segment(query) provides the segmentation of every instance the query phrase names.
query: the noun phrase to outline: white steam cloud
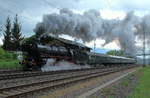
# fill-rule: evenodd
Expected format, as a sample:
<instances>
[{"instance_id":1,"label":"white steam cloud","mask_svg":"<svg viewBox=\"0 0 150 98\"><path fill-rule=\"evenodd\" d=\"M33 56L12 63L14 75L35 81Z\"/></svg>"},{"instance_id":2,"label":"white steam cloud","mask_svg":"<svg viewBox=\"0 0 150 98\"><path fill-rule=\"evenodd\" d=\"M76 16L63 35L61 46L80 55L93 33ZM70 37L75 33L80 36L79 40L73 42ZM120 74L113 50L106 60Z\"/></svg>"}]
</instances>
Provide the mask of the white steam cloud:
<instances>
[{"instance_id":1,"label":"white steam cloud","mask_svg":"<svg viewBox=\"0 0 150 98\"><path fill-rule=\"evenodd\" d=\"M54 14L44 15L43 18L42 22L41 22L36 25L35 32L37 31L39 27L43 27L46 33L52 33L56 35L66 34L67 35L83 40L83 42L89 42L98 38L104 39L105 40L105 44L104 45L109 43L113 41L114 40L118 40L119 42L119 44L122 50L124 50L127 54L134 55L136 52L137 47L135 45L135 39L138 38L142 40L143 32L146 32L147 43L150 36L150 15L147 15L142 18L140 18L134 15L134 12L131 12L127 13L126 17L122 20L115 19L111 20L102 19L100 14L101 13L95 10L90 10L83 13L82 15L80 14L73 13L71 10L65 8L60 10L59 14Z\"/></svg>"},{"instance_id":2,"label":"white steam cloud","mask_svg":"<svg viewBox=\"0 0 150 98\"><path fill-rule=\"evenodd\" d=\"M56 61L55 59L47 59L47 60L46 64L40 69L44 72L49 71L63 70L65 70L78 69L89 68L91 67L87 65L81 66L83 65L79 65L65 61L61 61L57 62Z\"/></svg>"}]
</instances>

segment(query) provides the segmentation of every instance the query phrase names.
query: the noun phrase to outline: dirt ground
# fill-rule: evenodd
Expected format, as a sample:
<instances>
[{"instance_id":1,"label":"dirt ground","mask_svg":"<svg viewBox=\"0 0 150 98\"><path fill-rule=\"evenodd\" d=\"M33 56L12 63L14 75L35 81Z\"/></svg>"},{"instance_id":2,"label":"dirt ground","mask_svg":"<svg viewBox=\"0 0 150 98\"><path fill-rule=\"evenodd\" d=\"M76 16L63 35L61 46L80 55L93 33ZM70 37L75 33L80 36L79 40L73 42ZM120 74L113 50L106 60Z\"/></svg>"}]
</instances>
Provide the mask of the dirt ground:
<instances>
[{"instance_id":1,"label":"dirt ground","mask_svg":"<svg viewBox=\"0 0 150 98\"><path fill-rule=\"evenodd\" d=\"M82 94L87 92L88 91L93 89L113 79L125 74L126 73L127 73L134 70L138 70L140 68L132 68L134 69L130 69L123 71L114 73L109 75L97 77L97 78L89 80L84 82L80 82L74 85L67 87L62 88L52 92L50 91L45 94L45 95L39 97L42 98L76 98ZM107 96L112 96L112 95L116 98L118 98L114 96L117 95L115 96L119 95L120 96L120 95L125 92L122 90L122 92L118 89L124 89L125 87L129 85L131 86L129 82L129 84L124 83L125 86L123 87L122 88L121 83L119 87L118 84L122 82L117 82L108 87L110 89L107 89L107 88L97 92L90 96L89 98L110 98ZM133 78L132 75L131 76L132 78L129 79L132 85L136 82L138 78L134 77L134 74L133 76ZM118 97L120 98L124 98L125 97ZM115 88L115 92L113 92L114 90ZM121 92L116 92L119 91ZM111 87L113 88L110 88ZM127 91L128 93L128 90Z\"/></svg>"},{"instance_id":2,"label":"dirt ground","mask_svg":"<svg viewBox=\"0 0 150 98\"><path fill-rule=\"evenodd\" d=\"M141 71L137 71L137 72L131 74L125 77L119 81L118 81L115 83L111 84L111 85L100 90L93 94L94 95L89 96L89 98L127 98L134 89L135 86L139 79L142 75L143 73Z\"/></svg>"}]
</instances>

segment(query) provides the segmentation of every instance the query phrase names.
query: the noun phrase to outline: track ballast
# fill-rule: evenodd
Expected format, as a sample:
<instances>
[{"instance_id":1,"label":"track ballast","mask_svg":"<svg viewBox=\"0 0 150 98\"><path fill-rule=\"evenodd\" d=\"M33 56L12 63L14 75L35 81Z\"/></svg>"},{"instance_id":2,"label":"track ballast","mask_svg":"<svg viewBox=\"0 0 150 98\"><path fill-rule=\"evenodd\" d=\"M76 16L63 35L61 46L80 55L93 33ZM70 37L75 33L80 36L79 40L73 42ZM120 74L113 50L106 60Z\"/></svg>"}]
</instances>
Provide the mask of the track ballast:
<instances>
[{"instance_id":1,"label":"track ballast","mask_svg":"<svg viewBox=\"0 0 150 98\"><path fill-rule=\"evenodd\" d=\"M40 91L54 89L58 87L63 87L63 86L78 82L79 81L81 81L96 77L101 76L112 73L123 70L128 69L133 67L135 66L129 66L127 67L111 68L99 69L95 69L97 68L91 69L92 70L86 69L78 70L62 72L58 73L58 72L54 74L54 73L49 76L49 79L36 81L32 81L32 83L22 84L20 84L13 86L4 87L0 89L0 98L15 98L21 96L23 96L27 94L36 93ZM27 78L26 76L25 80Z\"/></svg>"}]
</instances>

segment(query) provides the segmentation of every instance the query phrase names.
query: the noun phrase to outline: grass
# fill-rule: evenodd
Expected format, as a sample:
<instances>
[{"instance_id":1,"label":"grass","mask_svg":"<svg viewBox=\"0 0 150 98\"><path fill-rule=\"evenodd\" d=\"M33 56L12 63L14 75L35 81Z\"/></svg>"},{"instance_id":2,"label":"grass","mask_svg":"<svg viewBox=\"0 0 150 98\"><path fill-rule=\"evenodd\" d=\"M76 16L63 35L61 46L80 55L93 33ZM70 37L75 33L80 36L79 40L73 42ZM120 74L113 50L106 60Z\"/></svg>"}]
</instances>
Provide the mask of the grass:
<instances>
[{"instance_id":1,"label":"grass","mask_svg":"<svg viewBox=\"0 0 150 98\"><path fill-rule=\"evenodd\" d=\"M19 60L17 60L17 56L15 52L6 51L1 48L0 49L0 69L20 69L23 67L19 64Z\"/></svg>"},{"instance_id":2,"label":"grass","mask_svg":"<svg viewBox=\"0 0 150 98\"><path fill-rule=\"evenodd\" d=\"M103 88L101 92L102 93L105 95L114 95L114 93L112 88Z\"/></svg>"},{"instance_id":3,"label":"grass","mask_svg":"<svg viewBox=\"0 0 150 98\"><path fill-rule=\"evenodd\" d=\"M130 84L130 80L132 80L132 78L134 75L135 74L131 74L127 76L126 75L126 79L125 77L121 83L120 82L121 86L128 87Z\"/></svg>"},{"instance_id":4,"label":"grass","mask_svg":"<svg viewBox=\"0 0 150 98\"><path fill-rule=\"evenodd\" d=\"M129 81L123 81L122 84L123 86L127 87L129 85Z\"/></svg>"},{"instance_id":5,"label":"grass","mask_svg":"<svg viewBox=\"0 0 150 98\"><path fill-rule=\"evenodd\" d=\"M150 98L150 67L146 67L141 70L143 73L142 77L141 77L136 86L133 93L130 93L132 94L128 97L131 98Z\"/></svg>"},{"instance_id":6,"label":"grass","mask_svg":"<svg viewBox=\"0 0 150 98\"><path fill-rule=\"evenodd\" d=\"M108 98L114 98L116 97L111 96L108 96Z\"/></svg>"},{"instance_id":7,"label":"grass","mask_svg":"<svg viewBox=\"0 0 150 98\"><path fill-rule=\"evenodd\" d=\"M0 69L21 69L22 67L19 63L19 61L17 60L0 60Z\"/></svg>"}]
</instances>

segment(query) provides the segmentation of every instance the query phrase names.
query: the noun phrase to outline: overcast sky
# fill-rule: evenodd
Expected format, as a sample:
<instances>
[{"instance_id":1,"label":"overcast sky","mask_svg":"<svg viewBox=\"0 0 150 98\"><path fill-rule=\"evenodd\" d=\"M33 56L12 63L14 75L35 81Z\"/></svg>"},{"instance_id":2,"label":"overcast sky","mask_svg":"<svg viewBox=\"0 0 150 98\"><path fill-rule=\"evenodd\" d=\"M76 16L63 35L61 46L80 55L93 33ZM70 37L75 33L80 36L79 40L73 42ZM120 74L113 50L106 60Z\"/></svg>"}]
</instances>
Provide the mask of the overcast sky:
<instances>
[{"instance_id":1,"label":"overcast sky","mask_svg":"<svg viewBox=\"0 0 150 98\"><path fill-rule=\"evenodd\" d=\"M5 22L8 15L12 18L16 15L14 14L18 14L22 25L22 29L23 35L28 36L32 35L33 34L33 30L37 22L41 21L42 19L43 14L58 13L59 9L64 8L68 8L72 10L77 13L81 13L84 11L91 9L95 9L99 11L102 17L102 18L111 19L117 18L122 19L123 19L128 11L135 11L135 14L141 17L148 13L149 13L150 7L149 8L150 2L150 0L0 0L0 28L1 26L3 27ZM114 49L119 49L119 48L113 41L112 44L106 45L105 48ZM98 45L99 44L103 44L103 41L99 41ZM0 36L0 39L2 39L2 33ZM92 42L88 45L91 45L92 47ZM1 40L0 42L1 44Z\"/></svg>"}]
</instances>

